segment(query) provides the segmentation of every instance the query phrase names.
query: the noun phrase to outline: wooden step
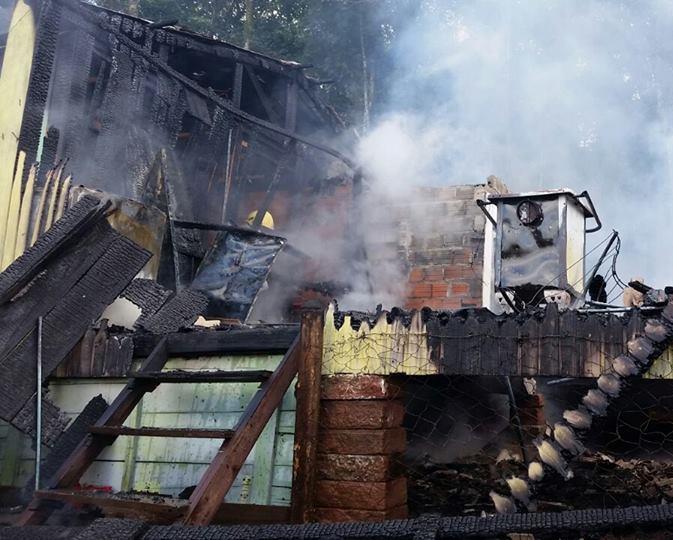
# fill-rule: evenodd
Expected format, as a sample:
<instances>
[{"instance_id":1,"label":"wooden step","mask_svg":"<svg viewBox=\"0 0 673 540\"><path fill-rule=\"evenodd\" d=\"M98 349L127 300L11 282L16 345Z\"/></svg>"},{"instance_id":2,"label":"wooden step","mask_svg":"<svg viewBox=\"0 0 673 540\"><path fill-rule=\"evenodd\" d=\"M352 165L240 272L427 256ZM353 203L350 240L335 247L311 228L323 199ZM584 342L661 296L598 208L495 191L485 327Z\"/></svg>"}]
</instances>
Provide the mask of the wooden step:
<instances>
[{"instance_id":1,"label":"wooden step","mask_svg":"<svg viewBox=\"0 0 673 540\"><path fill-rule=\"evenodd\" d=\"M234 430L224 429L186 428L143 427L135 428L124 426L90 426L89 432L97 435L118 436L135 436L158 437L191 438L224 439L229 439L234 435Z\"/></svg>"},{"instance_id":2,"label":"wooden step","mask_svg":"<svg viewBox=\"0 0 673 540\"><path fill-rule=\"evenodd\" d=\"M269 378L273 372L266 370L238 371L224 371L220 370L202 371L195 371L176 370L172 371L141 371L132 373L130 376L136 380L141 381L149 381L157 383L236 383L263 382Z\"/></svg>"}]
</instances>

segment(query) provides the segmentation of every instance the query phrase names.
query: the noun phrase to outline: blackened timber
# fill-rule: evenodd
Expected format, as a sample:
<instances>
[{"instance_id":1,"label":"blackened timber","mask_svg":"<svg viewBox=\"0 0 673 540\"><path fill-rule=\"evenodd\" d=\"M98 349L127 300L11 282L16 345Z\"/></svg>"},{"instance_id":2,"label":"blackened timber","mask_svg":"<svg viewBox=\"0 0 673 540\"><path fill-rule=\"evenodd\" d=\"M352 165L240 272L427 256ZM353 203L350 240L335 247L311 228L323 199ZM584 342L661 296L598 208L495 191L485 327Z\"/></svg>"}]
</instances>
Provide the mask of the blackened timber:
<instances>
[{"instance_id":1,"label":"blackened timber","mask_svg":"<svg viewBox=\"0 0 673 540\"><path fill-rule=\"evenodd\" d=\"M155 314L163 306L173 293L155 281L150 279L137 278L133 280L129 286L123 291L121 296L127 299L136 305L141 309L141 315L136 324L142 325Z\"/></svg>"},{"instance_id":2,"label":"blackened timber","mask_svg":"<svg viewBox=\"0 0 673 540\"><path fill-rule=\"evenodd\" d=\"M188 504L186 500L161 497L157 495L148 496L132 494L116 495L103 492L85 492L81 490L43 490L35 492L35 496L40 499L64 502L78 506L86 505L100 508L103 514L141 519L144 523L171 524L185 513ZM258 505L234 503L221 503L214 520L215 523L231 523L252 524L271 523L276 524L289 522L289 508L284 506ZM91 524L92 529L99 521L121 521L123 520L100 519ZM92 538L120 538L117 536L92 536ZM91 531L86 529L87 534Z\"/></svg>"},{"instance_id":3,"label":"blackened timber","mask_svg":"<svg viewBox=\"0 0 673 540\"><path fill-rule=\"evenodd\" d=\"M161 309L140 326L151 333L162 334L176 332L193 324L199 315L205 312L208 305L208 298L202 293L196 290L184 289L171 299L167 301Z\"/></svg>"},{"instance_id":4,"label":"blackened timber","mask_svg":"<svg viewBox=\"0 0 673 540\"><path fill-rule=\"evenodd\" d=\"M39 2L39 15L33 60L19 138L18 150L26 151L26 162L31 163L36 160L38 148L42 133L42 127L45 109L48 99L52 71L60 28L63 4L54 0ZM29 167L25 167L25 173L27 177Z\"/></svg>"},{"instance_id":5,"label":"blackened timber","mask_svg":"<svg viewBox=\"0 0 673 540\"><path fill-rule=\"evenodd\" d=\"M54 445L56 441L62 433L67 424L67 420L58 407L45 398L42 398L42 431L41 438L42 444L50 447ZM21 409L12 420L12 425L19 430L32 438L36 437L36 424L37 410L36 412L37 396L34 392L25 402Z\"/></svg>"},{"instance_id":6,"label":"blackened timber","mask_svg":"<svg viewBox=\"0 0 673 540\"><path fill-rule=\"evenodd\" d=\"M77 343L90 325L121 292L142 268L152 255L123 236L119 236L81 279L68 291L63 293L61 301L44 317L43 332L43 378L49 376ZM33 329L20 344L0 361L0 367L7 376L0 381L0 410L3 418L11 419L31 395L36 385L35 370L27 370L26 366L33 365L37 346L36 333Z\"/></svg>"},{"instance_id":7,"label":"blackened timber","mask_svg":"<svg viewBox=\"0 0 673 540\"><path fill-rule=\"evenodd\" d=\"M262 382L268 379L272 375L271 371L266 370L234 371L213 370L209 371L198 371L174 370L173 371L141 372L130 373L130 377L140 380L147 380L162 383L243 383Z\"/></svg>"},{"instance_id":8,"label":"blackened timber","mask_svg":"<svg viewBox=\"0 0 673 540\"><path fill-rule=\"evenodd\" d=\"M124 426L105 425L107 426L90 426L89 432L97 435L118 436L138 436L153 437L176 438L196 438L219 439L230 439L235 431L227 429L184 428L143 427L135 428Z\"/></svg>"},{"instance_id":9,"label":"blackened timber","mask_svg":"<svg viewBox=\"0 0 673 540\"><path fill-rule=\"evenodd\" d=\"M256 117L237 108L230 102L217 96L193 81L153 55L114 28L109 21L97 21L92 24L100 25L106 30L114 33L119 42L141 56L148 62L180 83L206 98L240 119L252 124L265 128L270 131L297 141L330 155L340 160L352 169L357 167L351 159L334 149L317 142L311 139L292 132L282 127Z\"/></svg>"},{"instance_id":10,"label":"blackened timber","mask_svg":"<svg viewBox=\"0 0 673 540\"><path fill-rule=\"evenodd\" d=\"M299 325L279 326L231 327L225 329L197 330L186 332L167 334L168 349L170 356L196 356L204 354L240 354L263 353L285 353L299 333ZM134 338L134 357L146 357L159 340L159 336L143 333L135 333Z\"/></svg>"},{"instance_id":11,"label":"blackened timber","mask_svg":"<svg viewBox=\"0 0 673 540\"><path fill-rule=\"evenodd\" d=\"M50 478L73 452L77 446L88 435L88 430L91 425L95 424L107 408L108 404L100 394L90 400L83 410L59 437L50 451L46 459L41 466L41 474L42 478Z\"/></svg>"},{"instance_id":12,"label":"blackened timber","mask_svg":"<svg viewBox=\"0 0 673 540\"><path fill-rule=\"evenodd\" d=\"M245 69L258 98L262 105L269 121L279 125L282 123L282 119L275 109L257 77L254 69L249 66L245 66Z\"/></svg>"},{"instance_id":13,"label":"blackened timber","mask_svg":"<svg viewBox=\"0 0 673 540\"><path fill-rule=\"evenodd\" d=\"M48 272L40 273L24 291L11 302L0 305L0 366L2 362L2 357L7 354L17 345L36 327L38 317L44 316L58 303L62 300L64 292L70 290L75 284L104 254L112 243L119 235L103 220L86 232L77 245L67 246L58 254L58 258L49 264Z\"/></svg>"},{"instance_id":14,"label":"blackened timber","mask_svg":"<svg viewBox=\"0 0 673 540\"><path fill-rule=\"evenodd\" d=\"M110 377L126 378L130 372L133 358L133 339L131 335L109 335L108 331L103 329L96 330L90 329L66 358L58 367L53 376L61 378L87 378Z\"/></svg>"},{"instance_id":15,"label":"blackened timber","mask_svg":"<svg viewBox=\"0 0 673 540\"><path fill-rule=\"evenodd\" d=\"M0 304L6 302L14 296L38 274L52 257L58 254L62 248L70 242L77 240L80 233L95 222L103 218L110 202L104 203L93 197L85 196L74 205L44 234L0 275Z\"/></svg>"},{"instance_id":16,"label":"blackened timber","mask_svg":"<svg viewBox=\"0 0 673 540\"><path fill-rule=\"evenodd\" d=\"M297 116L297 111L298 87L295 79L287 82L285 109L285 128L293 132L296 130Z\"/></svg>"},{"instance_id":17,"label":"blackened timber","mask_svg":"<svg viewBox=\"0 0 673 540\"><path fill-rule=\"evenodd\" d=\"M274 411L280 404L293 379L297 375L299 360L299 337L297 337L270 378L265 382L252 399L234 428L235 432L231 439L222 445L189 499L190 505L184 523L191 525L206 525L213 521L220 505L253 447Z\"/></svg>"}]
</instances>

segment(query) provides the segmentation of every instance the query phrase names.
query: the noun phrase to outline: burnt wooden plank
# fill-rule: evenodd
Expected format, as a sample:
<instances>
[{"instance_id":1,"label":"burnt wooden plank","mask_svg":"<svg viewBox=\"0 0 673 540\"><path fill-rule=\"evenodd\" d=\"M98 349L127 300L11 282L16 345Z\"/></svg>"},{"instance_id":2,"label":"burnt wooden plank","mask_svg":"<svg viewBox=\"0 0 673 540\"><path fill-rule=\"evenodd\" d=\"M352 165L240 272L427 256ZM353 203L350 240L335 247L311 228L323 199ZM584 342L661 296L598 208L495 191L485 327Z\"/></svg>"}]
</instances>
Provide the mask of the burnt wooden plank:
<instances>
[{"instance_id":1,"label":"burnt wooden plank","mask_svg":"<svg viewBox=\"0 0 673 540\"><path fill-rule=\"evenodd\" d=\"M39 317L44 316L63 298L64 293L71 289L75 284L101 257L115 239L120 236L105 222L101 222L92 227L77 245L64 247L56 260L49 264L48 271L41 274L13 301L0 306L0 355L7 354L35 328Z\"/></svg>"},{"instance_id":2,"label":"burnt wooden plank","mask_svg":"<svg viewBox=\"0 0 673 540\"><path fill-rule=\"evenodd\" d=\"M539 370L539 374L544 375L560 375L559 338L559 313L557 304L552 302L545 307L544 318L540 321L539 334Z\"/></svg>"},{"instance_id":3,"label":"burnt wooden plank","mask_svg":"<svg viewBox=\"0 0 673 540\"><path fill-rule=\"evenodd\" d=\"M478 320L472 311L465 320L463 328L463 333L464 337L461 341L461 363L464 374L474 374L479 373L481 360L481 350L483 343L483 335L481 331L481 326Z\"/></svg>"},{"instance_id":4,"label":"burnt wooden plank","mask_svg":"<svg viewBox=\"0 0 673 540\"><path fill-rule=\"evenodd\" d=\"M124 237L119 236L81 279L67 292L63 295L61 301L44 317L43 328L43 378L49 376L63 359L73 348L91 324L118 295L149 259L151 254ZM11 420L30 396L36 386L36 375L33 369L25 369L29 365L33 367L37 352L36 330L32 329L24 340L0 361L0 367L6 376L0 380L0 416Z\"/></svg>"},{"instance_id":5,"label":"burnt wooden plank","mask_svg":"<svg viewBox=\"0 0 673 540\"><path fill-rule=\"evenodd\" d=\"M97 342L96 338L101 332L94 329L89 329L66 358L57 368L52 376L60 378L86 378L115 377L124 378L128 377L132 367L133 357L133 339L131 335L110 335L108 331L102 331L104 339ZM97 354L94 354L94 343L99 343Z\"/></svg>"},{"instance_id":6,"label":"burnt wooden plank","mask_svg":"<svg viewBox=\"0 0 673 540\"><path fill-rule=\"evenodd\" d=\"M14 296L40 272L51 258L60 253L64 246L71 242L78 240L80 233L97 221L103 218L110 203L104 203L93 197L85 196L69 209L65 213L47 232L40 236L35 244L29 248L8 267L5 271L0 274L0 305Z\"/></svg>"},{"instance_id":7,"label":"burnt wooden plank","mask_svg":"<svg viewBox=\"0 0 673 540\"><path fill-rule=\"evenodd\" d=\"M441 373L446 374L459 374L461 371L461 346L463 323L459 317L451 316L444 325L428 325L428 332L436 333L441 342Z\"/></svg>"},{"instance_id":8,"label":"burnt wooden plank","mask_svg":"<svg viewBox=\"0 0 673 540\"><path fill-rule=\"evenodd\" d=\"M314 500L317 463L317 445L319 426L321 395L321 379L324 315L322 310L316 309L302 312L299 345L298 377L296 387L296 417L294 443L291 516L294 522L308 522L313 520L316 505Z\"/></svg>"},{"instance_id":9,"label":"burnt wooden plank","mask_svg":"<svg viewBox=\"0 0 673 540\"><path fill-rule=\"evenodd\" d=\"M141 315L136 323L141 326L155 314L166 302L172 296L173 292L165 288L155 281L150 279L138 278L132 281L126 289L122 292L121 296L136 304L141 310Z\"/></svg>"},{"instance_id":10,"label":"burnt wooden plank","mask_svg":"<svg viewBox=\"0 0 673 540\"><path fill-rule=\"evenodd\" d=\"M244 462L275 409L280 405L284 395L298 371L299 357L299 338L298 336L281 361L271 378L267 380L253 398L235 426L235 433L232 439L222 445L190 498L190 507L184 520L185 524L196 525L205 525L212 521L221 503L234 481Z\"/></svg>"},{"instance_id":11,"label":"burnt wooden plank","mask_svg":"<svg viewBox=\"0 0 673 540\"><path fill-rule=\"evenodd\" d=\"M149 523L162 524L172 523L183 515L187 506L187 502L179 499L163 498L159 496L152 496L116 495L103 492L84 492L80 490L73 491L64 489L37 490L31 506L46 506L45 501L58 501L77 506L87 505L100 508L104 514L109 515L140 519Z\"/></svg>"},{"instance_id":12,"label":"burnt wooden plank","mask_svg":"<svg viewBox=\"0 0 673 540\"><path fill-rule=\"evenodd\" d=\"M603 326L597 317L588 317L584 322L582 326L582 330L584 334L585 344L582 371L583 376L588 377L598 377L601 372L601 365L603 360L602 355L602 350L600 341L603 336Z\"/></svg>"},{"instance_id":13,"label":"burnt wooden plank","mask_svg":"<svg viewBox=\"0 0 673 540\"><path fill-rule=\"evenodd\" d=\"M99 395L90 400L82 411L60 436L55 443L41 467L41 474L42 478L50 478L73 452L79 443L87 436L89 427L97 421L107 408L109 404Z\"/></svg>"},{"instance_id":14,"label":"burnt wooden plank","mask_svg":"<svg viewBox=\"0 0 673 540\"><path fill-rule=\"evenodd\" d=\"M577 338L577 328L579 323L577 317L577 312L574 310L566 310L560 314L558 330L560 337L559 341L560 373L562 376L577 377L581 375L579 370L581 349L580 342Z\"/></svg>"},{"instance_id":15,"label":"burnt wooden plank","mask_svg":"<svg viewBox=\"0 0 673 540\"><path fill-rule=\"evenodd\" d=\"M177 438L197 438L220 439L230 439L235 431L228 429L183 428L144 427L134 428L125 426L115 425L106 425L104 426L90 426L88 430L91 434L107 436L135 436Z\"/></svg>"},{"instance_id":16,"label":"burnt wooden plank","mask_svg":"<svg viewBox=\"0 0 673 540\"><path fill-rule=\"evenodd\" d=\"M539 371L539 343L540 327L539 322L535 316L530 316L519 328L519 341L520 373L525 376L529 376L536 375Z\"/></svg>"},{"instance_id":17,"label":"burnt wooden plank","mask_svg":"<svg viewBox=\"0 0 673 540\"><path fill-rule=\"evenodd\" d=\"M271 376L273 372L267 370L229 371L222 370L200 371L172 370L173 371L149 372L134 372L130 374L130 377L140 380L146 380L159 383L227 383L262 382L266 380Z\"/></svg>"},{"instance_id":18,"label":"burnt wooden plank","mask_svg":"<svg viewBox=\"0 0 673 540\"><path fill-rule=\"evenodd\" d=\"M163 307L145 322L141 324L142 328L152 333L161 334L176 332L184 328L191 326L200 314L204 312L208 305L208 299L205 294L194 290L186 289L181 291L175 296L164 304Z\"/></svg>"},{"instance_id":19,"label":"burnt wooden plank","mask_svg":"<svg viewBox=\"0 0 673 540\"><path fill-rule=\"evenodd\" d=\"M246 65L245 70L252 84L256 94L263 107L269 121L279 125L282 124L280 115L276 110L270 98L262 87L260 82L254 69L248 65Z\"/></svg>"},{"instance_id":20,"label":"burnt wooden plank","mask_svg":"<svg viewBox=\"0 0 673 540\"><path fill-rule=\"evenodd\" d=\"M503 374L498 364L499 360L498 350L499 342L499 328L495 318L489 318L482 323L480 331L482 335L481 344L481 351L479 368L479 372L485 374L498 375Z\"/></svg>"},{"instance_id":21,"label":"burnt wooden plank","mask_svg":"<svg viewBox=\"0 0 673 540\"><path fill-rule=\"evenodd\" d=\"M519 324L512 318L507 318L499 327L498 368L499 373L506 375L513 375L520 374L520 370L518 352L518 338Z\"/></svg>"},{"instance_id":22,"label":"burnt wooden plank","mask_svg":"<svg viewBox=\"0 0 673 540\"><path fill-rule=\"evenodd\" d=\"M50 401L43 397L42 404L42 434L41 439L43 444L50 447L54 445L56 441L61 435L67 424L67 420L62 414L59 408ZM22 407L11 421L12 425L24 433L33 438L37 436L36 430L37 404L37 394L35 391L24 403Z\"/></svg>"},{"instance_id":23,"label":"burnt wooden plank","mask_svg":"<svg viewBox=\"0 0 673 540\"><path fill-rule=\"evenodd\" d=\"M228 327L209 330L194 330L186 332L168 334L168 348L170 356L197 356L203 354L238 354L265 353L285 353L299 333L299 325L269 326L261 325L257 326ZM134 356L139 357L146 357L162 336L144 333L137 333L133 335L134 343Z\"/></svg>"},{"instance_id":24,"label":"burnt wooden plank","mask_svg":"<svg viewBox=\"0 0 673 540\"><path fill-rule=\"evenodd\" d=\"M149 496L125 494L118 495L101 492L91 492L64 490L40 490L35 493L36 497L40 499L64 502L78 506L84 505L98 507L106 515L140 519L146 522L156 524L172 524L184 514L188 504L185 500L162 497L155 495ZM290 519L290 508L281 506L244 504L230 503L222 503L219 507L215 516L214 523L240 523L244 524L257 523L288 523Z\"/></svg>"}]
</instances>

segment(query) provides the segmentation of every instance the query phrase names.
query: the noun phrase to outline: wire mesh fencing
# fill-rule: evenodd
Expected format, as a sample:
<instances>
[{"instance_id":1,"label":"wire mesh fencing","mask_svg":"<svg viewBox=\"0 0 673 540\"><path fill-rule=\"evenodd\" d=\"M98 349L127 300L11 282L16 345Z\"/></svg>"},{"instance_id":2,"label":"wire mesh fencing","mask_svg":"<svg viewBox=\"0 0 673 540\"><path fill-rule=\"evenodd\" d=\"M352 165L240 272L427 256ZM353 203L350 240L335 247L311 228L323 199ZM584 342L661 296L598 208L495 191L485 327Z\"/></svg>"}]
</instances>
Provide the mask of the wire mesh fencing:
<instances>
[{"instance_id":1,"label":"wire mesh fencing","mask_svg":"<svg viewBox=\"0 0 673 540\"><path fill-rule=\"evenodd\" d=\"M321 452L383 457L386 465L374 474L374 459L351 463L350 475L328 471L321 478L379 482L388 485L369 506L388 510L397 503L405 504L411 517L431 513L451 516L501 512L531 512L618 507L673 502L673 357L667 347L671 326L661 315L633 312L622 315L562 313L550 308L518 317L496 318L479 310L447 316L449 320L441 322L437 313L383 313L369 319L361 314L327 313L322 374L354 378L379 377L381 387L390 385L391 391L372 390L366 395L335 396L335 400L352 401L351 409L344 407L335 423L334 414L321 417L321 431L332 439L342 437L342 445L323 447ZM351 444L357 435L367 442L359 446Z\"/></svg>"}]
</instances>

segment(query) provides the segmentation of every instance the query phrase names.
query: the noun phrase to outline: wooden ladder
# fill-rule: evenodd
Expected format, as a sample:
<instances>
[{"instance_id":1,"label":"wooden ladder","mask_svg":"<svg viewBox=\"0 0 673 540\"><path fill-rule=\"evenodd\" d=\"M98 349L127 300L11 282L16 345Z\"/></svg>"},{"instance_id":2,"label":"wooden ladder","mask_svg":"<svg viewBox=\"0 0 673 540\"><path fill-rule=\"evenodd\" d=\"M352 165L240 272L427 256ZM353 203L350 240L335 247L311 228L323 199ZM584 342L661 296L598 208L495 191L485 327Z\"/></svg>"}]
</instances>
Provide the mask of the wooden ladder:
<instances>
[{"instance_id":1,"label":"wooden ladder","mask_svg":"<svg viewBox=\"0 0 673 540\"><path fill-rule=\"evenodd\" d=\"M167 338L162 338L137 372L131 374L128 383L96 423L90 427L88 434L48 482L46 488L35 492L33 499L20 518L18 525L33 525L42 523L53 510L53 500L96 505L96 494L84 496L72 491L81 477L102 451L120 436L193 437L223 439L221 446L186 504L177 504L167 498L165 514L182 519L184 524L201 525L209 524L213 519L246 459L274 411L279 406L299 368L299 335L288 350L275 371L212 371L204 372L162 371L169 357ZM133 428L122 425L145 394L154 391L160 383L190 383L194 382L261 382L260 386L233 429L209 429L144 427Z\"/></svg>"}]
</instances>

